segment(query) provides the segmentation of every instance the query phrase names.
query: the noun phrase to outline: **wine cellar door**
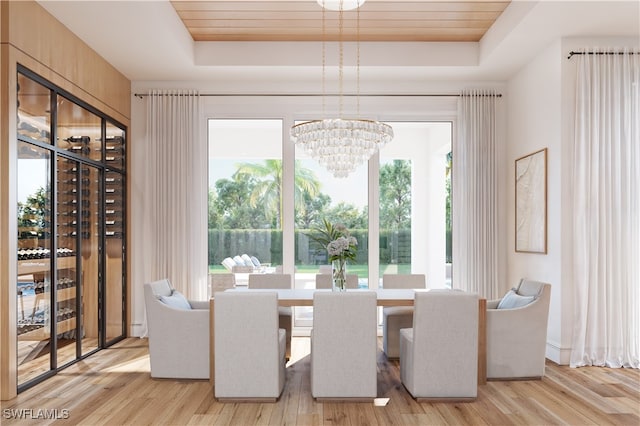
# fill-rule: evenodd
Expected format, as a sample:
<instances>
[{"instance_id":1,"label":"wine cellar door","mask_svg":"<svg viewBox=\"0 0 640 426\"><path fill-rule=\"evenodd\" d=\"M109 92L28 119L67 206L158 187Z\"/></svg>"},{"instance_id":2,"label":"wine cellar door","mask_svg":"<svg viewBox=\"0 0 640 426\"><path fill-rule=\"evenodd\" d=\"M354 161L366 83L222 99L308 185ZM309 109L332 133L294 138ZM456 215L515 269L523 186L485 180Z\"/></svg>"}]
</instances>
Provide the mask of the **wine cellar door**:
<instances>
[{"instance_id":1,"label":"wine cellar door","mask_svg":"<svg viewBox=\"0 0 640 426\"><path fill-rule=\"evenodd\" d=\"M17 312L17 347L18 391L24 390L54 374L59 370L121 339L125 336L125 156L126 131L125 127L26 69L19 67L17 79L17 130L18 148L17 161L18 201Z\"/></svg>"}]
</instances>

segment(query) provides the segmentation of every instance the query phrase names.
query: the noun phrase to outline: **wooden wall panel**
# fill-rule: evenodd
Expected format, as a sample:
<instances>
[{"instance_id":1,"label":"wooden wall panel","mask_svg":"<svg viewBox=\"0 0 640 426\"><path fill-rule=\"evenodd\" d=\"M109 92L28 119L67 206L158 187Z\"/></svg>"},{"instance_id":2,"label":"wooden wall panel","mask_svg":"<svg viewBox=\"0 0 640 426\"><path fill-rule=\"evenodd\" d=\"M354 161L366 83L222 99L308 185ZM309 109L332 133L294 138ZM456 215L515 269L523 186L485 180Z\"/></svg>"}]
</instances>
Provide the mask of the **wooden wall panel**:
<instances>
[{"instance_id":1,"label":"wooden wall panel","mask_svg":"<svg viewBox=\"0 0 640 426\"><path fill-rule=\"evenodd\" d=\"M17 154L16 121L16 83L17 63L21 64L77 97L130 128L131 104L131 82L78 38L34 1L12 1L0 0L0 305L0 400L9 400L15 398L17 389L16 340L16 322L17 226L16 195L16 158Z\"/></svg>"},{"instance_id":2,"label":"wooden wall panel","mask_svg":"<svg viewBox=\"0 0 640 426\"><path fill-rule=\"evenodd\" d=\"M49 70L49 75L45 77L74 95L122 122L126 122L130 119L131 105L131 86L130 81L34 1L11 1L8 8L9 22L8 35L10 44Z\"/></svg>"},{"instance_id":3,"label":"wooden wall panel","mask_svg":"<svg viewBox=\"0 0 640 426\"><path fill-rule=\"evenodd\" d=\"M7 206L16 206L16 193L15 189L16 175L15 167L10 167L15 164L16 152L16 142L10 143L10 131L15 136L17 131L14 120L8 120L15 115L15 106L11 109L11 101L15 105L15 90L12 92L6 88L16 86L15 65L11 66L9 45L3 42L0 46L0 305L0 399L4 400L16 396L17 377L15 373L17 369L16 350L16 275L17 271L16 256L10 256L17 253L17 211ZM4 28L6 14L0 12L0 27ZM6 5L0 4L0 10Z\"/></svg>"}]
</instances>

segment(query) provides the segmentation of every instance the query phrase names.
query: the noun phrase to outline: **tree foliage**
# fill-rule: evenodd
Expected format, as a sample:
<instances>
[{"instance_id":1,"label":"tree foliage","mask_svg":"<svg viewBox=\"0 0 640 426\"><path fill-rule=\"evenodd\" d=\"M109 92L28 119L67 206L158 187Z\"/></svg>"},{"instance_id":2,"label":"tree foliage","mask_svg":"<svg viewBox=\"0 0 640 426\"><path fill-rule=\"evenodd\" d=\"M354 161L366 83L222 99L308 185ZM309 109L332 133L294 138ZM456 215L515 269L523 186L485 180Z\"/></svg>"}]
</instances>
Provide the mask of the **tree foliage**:
<instances>
[{"instance_id":1,"label":"tree foliage","mask_svg":"<svg viewBox=\"0 0 640 426\"><path fill-rule=\"evenodd\" d=\"M43 232L49 228L49 190L41 187L32 194L28 196L24 203L18 201L18 227L20 231L20 238L39 237L44 237Z\"/></svg>"},{"instance_id":2,"label":"tree foliage","mask_svg":"<svg viewBox=\"0 0 640 426\"><path fill-rule=\"evenodd\" d=\"M411 162L408 160L395 160L380 167L380 224L381 228L392 229L409 229L411 225Z\"/></svg>"},{"instance_id":3,"label":"tree foliage","mask_svg":"<svg viewBox=\"0 0 640 426\"><path fill-rule=\"evenodd\" d=\"M281 160L269 159L262 164L258 163L243 163L239 165L233 177L236 180L249 180L255 183L252 188L249 198L250 205L254 208L259 206L264 210L263 214L273 225L277 229L281 229L282 219L282 195L283 173ZM296 161L294 184L295 198L299 205L295 207L304 207L304 199L303 194L313 197L317 195L319 188L319 183L313 171L303 167Z\"/></svg>"},{"instance_id":4,"label":"tree foliage","mask_svg":"<svg viewBox=\"0 0 640 426\"><path fill-rule=\"evenodd\" d=\"M282 160L266 160L259 163L240 163L230 179L219 179L209 194L209 229L259 229L263 228L282 229ZM321 185L314 172L296 161L294 183L295 215L296 229L309 229L323 226L323 220L343 224L350 229L368 229L368 211L367 206L361 209L350 203L341 202L334 204L329 195L321 192ZM404 229L410 228L411 212L411 163L407 160L396 160L382 166L380 172L380 184L381 228Z\"/></svg>"},{"instance_id":5,"label":"tree foliage","mask_svg":"<svg viewBox=\"0 0 640 426\"><path fill-rule=\"evenodd\" d=\"M307 192L303 192L300 196L302 199L302 207L297 207L295 220L296 228L304 229L308 229L321 226L325 213L331 204L331 197L326 194L320 192L316 196L312 196Z\"/></svg>"},{"instance_id":6,"label":"tree foliage","mask_svg":"<svg viewBox=\"0 0 640 426\"><path fill-rule=\"evenodd\" d=\"M215 209L219 227L229 229L257 229L270 227L270 223L264 214L264 210L252 207L250 201L251 195L256 184L254 180L245 176L240 176L234 175L232 179L219 179L215 184Z\"/></svg>"}]
</instances>

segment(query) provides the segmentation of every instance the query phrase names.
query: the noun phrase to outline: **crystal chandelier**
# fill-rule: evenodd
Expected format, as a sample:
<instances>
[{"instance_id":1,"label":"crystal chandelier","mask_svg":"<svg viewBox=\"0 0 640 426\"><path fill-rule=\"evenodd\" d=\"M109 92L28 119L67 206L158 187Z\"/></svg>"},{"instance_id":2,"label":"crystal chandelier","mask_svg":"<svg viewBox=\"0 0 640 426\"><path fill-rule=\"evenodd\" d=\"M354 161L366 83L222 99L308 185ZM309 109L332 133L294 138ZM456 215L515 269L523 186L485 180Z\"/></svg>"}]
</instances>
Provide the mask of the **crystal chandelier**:
<instances>
[{"instance_id":1,"label":"crystal chandelier","mask_svg":"<svg viewBox=\"0 0 640 426\"><path fill-rule=\"evenodd\" d=\"M293 126L290 132L292 141L305 149L308 154L331 172L336 177L346 177L360 165L369 160L369 158L393 138L393 129L387 124L372 120L360 119L342 119L342 107L343 49L342 45L343 11L361 6L365 0L316 0L324 8L339 11L339 40L340 56L339 60L340 106L340 118L327 118L301 123ZM357 71L358 87L359 91L359 10L358 12L357 27L358 35L357 39L358 49ZM325 65L323 45L323 90L324 88L324 69ZM323 8L323 44L325 25ZM358 116L359 114L359 98L358 100Z\"/></svg>"},{"instance_id":2,"label":"crystal chandelier","mask_svg":"<svg viewBox=\"0 0 640 426\"><path fill-rule=\"evenodd\" d=\"M350 10L358 8L364 4L365 0L317 0L317 3L324 8L335 11L343 10Z\"/></svg>"}]
</instances>

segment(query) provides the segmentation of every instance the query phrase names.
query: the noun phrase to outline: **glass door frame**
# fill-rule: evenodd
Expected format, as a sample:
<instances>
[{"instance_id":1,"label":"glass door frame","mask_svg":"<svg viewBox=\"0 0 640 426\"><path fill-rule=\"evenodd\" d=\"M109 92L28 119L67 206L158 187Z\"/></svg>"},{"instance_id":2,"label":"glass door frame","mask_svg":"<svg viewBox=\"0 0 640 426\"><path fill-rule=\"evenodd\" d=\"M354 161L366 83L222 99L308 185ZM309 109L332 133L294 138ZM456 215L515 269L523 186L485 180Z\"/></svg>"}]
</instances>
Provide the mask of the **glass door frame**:
<instances>
[{"instance_id":1,"label":"glass door frame","mask_svg":"<svg viewBox=\"0 0 640 426\"><path fill-rule=\"evenodd\" d=\"M76 254L76 343L76 354L73 360L60 366L57 357L57 321L52 320L50 326L50 369L16 386L19 393L51 377L61 370L125 338L127 321L126 232L122 235L123 255L122 286L122 331L121 335L107 341L105 337L106 323L105 312L106 308L105 268L105 194L104 178L107 170L113 170L121 172L123 180L123 209L126 209L126 162L123 169L117 169L104 163L106 144L102 143L101 162L68 151L58 146L56 142L58 133L57 100L61 97L75 104L100 118L101 122L100 126L102 138L106 135L106 122L124 131L126 145L128 130L126 126L62 89L24 66L17 64L17 74L34 81L49 90L50 118L50 138L48 143L17 134L17 143L26 143L48 151L50 194L49 198L50 210L50 240L51 248L57 248L58 200L57 165L58 157L73 161L79 166L86 165L96 168L98 175L98 189L101 201L97 207L98 232L97 303L96 321L98 325L98 343L96 348L82 354L82 339L78 339L83 329L82 291L80 282L82 262L81 255ZM49 261L49 282L57 283L57 272L58 256L55 250L51 250ZM76 217L76 253L81 253L82 242L81 235L81 216ZM51 317L55 318L57 311L57 294L53 289L50 293ZM80 178L76 184L76 190L80 192L82 185ZM123 229L126 230L126 213L123 212Z\"/></svg>"}]
</instances>

